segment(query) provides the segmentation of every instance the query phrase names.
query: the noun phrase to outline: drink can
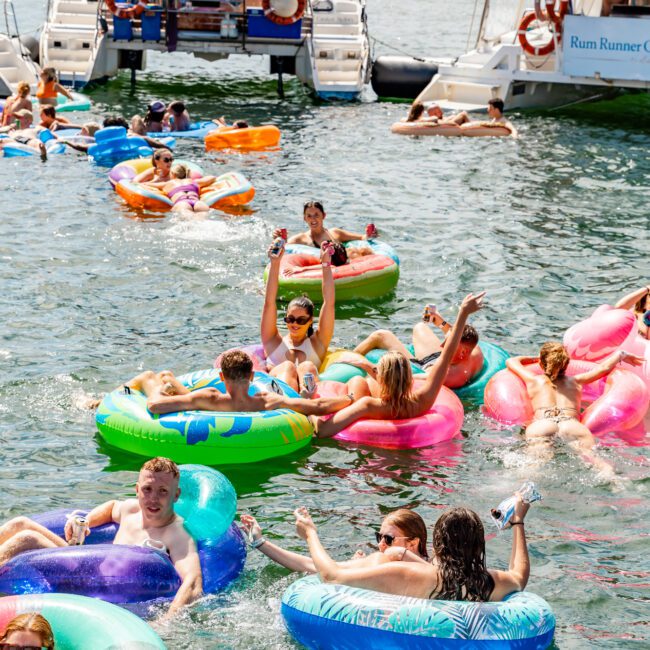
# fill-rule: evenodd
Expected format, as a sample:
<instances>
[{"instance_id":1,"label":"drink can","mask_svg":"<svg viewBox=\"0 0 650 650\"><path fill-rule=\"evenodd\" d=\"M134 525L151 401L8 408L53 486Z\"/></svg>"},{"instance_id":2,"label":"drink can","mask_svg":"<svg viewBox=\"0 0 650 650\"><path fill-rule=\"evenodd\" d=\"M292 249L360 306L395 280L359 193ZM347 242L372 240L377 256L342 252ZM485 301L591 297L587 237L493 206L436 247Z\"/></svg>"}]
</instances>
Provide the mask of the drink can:
<instances>
[{"instance_id":1,"label":"drink can","mask_svg":"<svg viewBox=\"0 0 650 650\"><path fill-rule=\"evenodd\" d=\"M491 510L491 515L495 524L499 530L506 528L513 515L517 499L515 495L519 494L524 502L529 504L542 499L542 495L538 491L534 483L527 480L515 494L505 499L495 508Z\"/></svg>"},{"instance_id":2,"label":"drink can","mask_svg":"<svg viewBox=\"0 0 650 650\"><path fill-rule=\"evenodd\" d=\"M377 231L374 223L370 223L366 225L366 236L370 238L371 237L375 235Z\"/></svg>"},{"instance_id":3,"label":"drink can","mask_svg":"<svg viewBox=\"0 0 650 650\"><path fill-rule=\"evenodd\" d=\"M303 377L303 382L304 386L308 393L312 394L315 390L316 386L314 376L312 373L305 373Z\"/></svg>"},{"instance_id":4,"label":"drink can","mask_svg":"<svg viewBox=\"0 0 650 650\"><path fill-rule=\"evenodd\" d=\"M430 303L425 306L424 314L423 318L424 322L432 322L433 314L436 313L437 309L436 305Z\"/></svg>"},{"instance_id":5,"label":"drink can","mask_svg":"<svg viewBox=\"0 0 650 650\"><path fill-rule=\"evenodd\" d=\"M69 546L76 545L81 545L85 542L86 534L85 534L88 527L88 523L86 517L79 515L71 515L72 527L72 531L70 539L68 542Z\"/></svg>"}]
</instances>

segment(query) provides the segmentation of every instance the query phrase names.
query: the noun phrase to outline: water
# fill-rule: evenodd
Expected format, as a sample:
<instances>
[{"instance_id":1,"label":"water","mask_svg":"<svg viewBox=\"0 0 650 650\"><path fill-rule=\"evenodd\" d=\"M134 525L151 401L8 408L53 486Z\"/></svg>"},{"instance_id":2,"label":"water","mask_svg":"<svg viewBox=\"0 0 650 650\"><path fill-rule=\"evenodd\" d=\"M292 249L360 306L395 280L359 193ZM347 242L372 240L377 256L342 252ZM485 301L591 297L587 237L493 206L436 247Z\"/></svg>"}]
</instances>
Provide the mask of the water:
<instances>
[{"instance_id":1,"label":"water","mask_svg":"<svg viewBox=\"0 0 650 650\"><path fill-rule=\"evenodd\" d=\"M250 178L258 191L252 211L189 222L177 217L143 220L119 202L106 183L106 172L71 153L42 165L37 159L0 159L3 217L0 223L1 294L0 361L1 518L130 495L140 460L106 451L95 434L93 417L77 405L84 394L102 394L142 369L170 367L179 372L210 366L218 350L258 339L265 243L276 225L299 229L301 202L312 197L324 200L330 223L360 230L371 220L400 252L403 270L397 294L385 303L339 307L335 343L352 346L374 327L388 327L405 337L428 301L450 316L466 291L487 289L490 307L474 319L481 335L515 353L531 353L596 307L646 282L649 221L646 203L650 137L647 98L635 96L566 113L514 115L522 136L519 141L391 138L387 127L405 111L399 104L330 105L313 102L294 81L288 84L285 103L275 97L275 84L260 58L210 64L186 57L153 56L133 95L125 75L91 92L98 113L142 111L149 99L186 99L195 118L226 116L276 122L283 131L282 152L233 156L206 155L198 142L179 142L178 155L196 160L210 172L236 168ZM341 559L368 545L383 513L410 504L430 523L448 505L468 504L488 519L488 510L529 477L538 483L546 499L534 505L527 521L533 567L528 588L548 599L557 616L556 648L635 648L648 640L648 448L611 445L602 452L628 480L616 490L600 483L574 456L561 450L542 471L528 467L517 436L496 431L474 410L467 411L462 440L415 452L395 452L322 443L295 456L252 466L222 468L238 489L240 510L255 513L269 537L295 550L305 549L293 530L291 510L305 504L313 513L326 543ZM251 551L245 574L229 593L204 600L160 632L170 648L295 648L279 620L279 595L294 578ZM455 55L464 50L473 2L455 2L453 17L440 0L403 3L370 0L371 33L414 54ZM488 561L495 568L508 565L509 535L495 537L489 528ZM20 2L20 22L31 29L41 20L43 1ZM417 19L423 9L431 20Z\"/></svg>"}]
</instances>

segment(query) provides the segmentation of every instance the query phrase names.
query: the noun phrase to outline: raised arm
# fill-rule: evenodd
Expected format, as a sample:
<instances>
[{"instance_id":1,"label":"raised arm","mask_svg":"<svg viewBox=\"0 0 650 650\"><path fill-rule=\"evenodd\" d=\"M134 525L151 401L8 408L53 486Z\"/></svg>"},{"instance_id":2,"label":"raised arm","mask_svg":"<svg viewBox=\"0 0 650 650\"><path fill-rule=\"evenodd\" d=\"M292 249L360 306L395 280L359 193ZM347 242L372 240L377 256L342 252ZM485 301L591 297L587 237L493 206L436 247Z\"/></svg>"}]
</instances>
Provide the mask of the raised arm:
<instances>
[{"instance_id":1,"label":"raised arm","mask_svg":"<svg viewBox=\"0 0 650 650\"><path fill-rule=\"evenodd\" d=\"M645 296L650 295L650 285L648 285L632 292L628 294L622 298L616 303L615 307L623 309L632 309L637 302Z\"/></svg>"},{"instance_id":2,"label":"raised arm","mask_svg":"<svg viewBox=\"0 0 650 650\"><path fill-rule=\"evenodd\" d=\"M261 340L266 351L266 346L270 344L272 349L280 343L280 336L277 327L277 307L276 303L279 283L279 274L281 258L284 253L284 247L277 254L272 252L273 246L272 243L267 252L270 262L268 277L265 292L265 298L261 320Z\"/></svg>"},{"instance_id":3,"label":"raised arm","mask_svg":"<svg viewBox=\"0 0 650 650\"><path fill-rule=\"evenodd\" d=\"M506 359L506 367L526 383L535 379L537 375L527 368L526 367L539 361L538 357L529 357L519 356Z\"/></svg>"},{"instance_id":4,"label":"raised arm","mask_svg":"<svg viewBox=\"0 0 650 650\"><path fill-rule=\"evenodd\" d=\"M453 357L455 354L468 318L470 314L474 313L482 308L482 303L485 291L476 295L468 294L462 302L458 317L444 343L441 355L437 363L427 370L426 378L423 384L415 393L421 412L426 411L432 407L442 386Z\"/></svg>"},{"instance_id":5,"label":"raised arm","mask_svg":"<svg viewBox=\"0 0 650 650\"><path fill-rule=\"evenodd\" d=\"M319 315L318 325L315 335L318 339L325 353L331 341L334 332L335 322L335 288L331 264L331 257L326 247L321 247L321 259L323 282L322 286L323 298L323 303Z\"/></svg>"},{"instance_id":6,"label":"raised arm","mask_svg":"<svg viewBox=\"0 0 650 650\"><path fill-rule=\"evenodd\" d=\"M592 370L575 376L573 380L582 385L589 384L609 374L619 363L624 362L633 366L641 366L644 362L644 358L634 355L621 350L614 353L603 362L596 368Z\"/></svg>"}]
</instances>

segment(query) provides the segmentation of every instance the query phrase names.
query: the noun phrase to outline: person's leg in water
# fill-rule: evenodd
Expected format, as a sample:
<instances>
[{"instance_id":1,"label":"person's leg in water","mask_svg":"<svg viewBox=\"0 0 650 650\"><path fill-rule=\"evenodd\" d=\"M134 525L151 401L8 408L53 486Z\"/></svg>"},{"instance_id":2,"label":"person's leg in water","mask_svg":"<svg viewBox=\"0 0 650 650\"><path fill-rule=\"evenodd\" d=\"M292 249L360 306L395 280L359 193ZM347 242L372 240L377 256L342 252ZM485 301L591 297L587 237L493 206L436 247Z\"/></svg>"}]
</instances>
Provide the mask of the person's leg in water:
<instances>
[{"instance_id":1,"label":"person's leg in water","mask_svg":"<svg viewBox=\"0 0 650 650\"><path fill-rule=\"evenodd\" d=\"M365 356L369 352L374 349L394 350L402 354L408 359L413 359L414 357L400 340L393 333L388 330L377 330L369 335L365 340L355 347L354 352Z\"/></svg>"},{"instance_id":2,"label":"person's leg in water","mask_svg":"<svg viewBox=\"0 0 650 650\"><path fill-rule=\"evenodd\" d=\"M608 480L614 479L616 474L614 467L593 451L594 446L598 443L596 439L588 428L577 420L573 418L559 423L559 437L578 452L583 461L597 469L602 477Z\"/></svg>"},{"instance_id":3,"label":"person's leg in water","mask_svg":"<svg viewBox=\"0 0 650 650\"><path fill-rule=\"evenodd\" d=\"M423 359L433 354L442 350L441 341L426 322L418 322L413 329L412 340L416 359Z\"/></svg>"},{"instance_id":4,"label":"person's leg in water","mask_svg":"<svg viewBox=\"0 0 650 650\"><path fill-rule=\"evenodd\" d=\"M300 391L298 374L296 366L292 361L285 361L273 367L269 372L270 375L282 380L298 392Z\"/></svg>"},{"instance_id":5,"label":"person's leg in water","mask_svg":"<svg viewBox=\"0 0 650 650\"><path fill-rule=\"evenodd\" d=\"M0 567L14 557L25 551L46 548L62 547L67 545L63 539L52 533L46 528L35 522L25 517L17 517L0 526Z\"/></svg>"}]
</instances>

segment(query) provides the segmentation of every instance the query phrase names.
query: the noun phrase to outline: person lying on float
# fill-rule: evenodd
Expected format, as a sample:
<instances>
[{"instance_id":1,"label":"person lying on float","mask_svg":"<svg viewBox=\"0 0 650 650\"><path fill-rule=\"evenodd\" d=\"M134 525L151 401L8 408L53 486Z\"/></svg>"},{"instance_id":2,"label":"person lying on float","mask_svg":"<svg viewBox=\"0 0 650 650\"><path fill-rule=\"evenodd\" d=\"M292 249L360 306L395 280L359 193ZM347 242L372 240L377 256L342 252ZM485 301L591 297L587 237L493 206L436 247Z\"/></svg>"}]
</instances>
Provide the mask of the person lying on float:
<instances>
[{"instance_id":1,"label":"person lying on float","mask_svg":"<svg viewBox=\"0 0 650 650\"><path fill-rule=\"evenodd\" d=\"M120 525L112 543L117 544L142 546L155 545L168 555L181 580L181 585L169 608L166 617L171 616L182 607L201 597L203 592L201 568L195 542L185 529L183 519L174 512L174 506L180 495L179 481L180 475L177 465L167 458L158 457L144 462L135 485L136 498L122 501L110 500L96 507L88 513L86 535L91 535L93 528L111 523ZM0 567L19 554L27 551L67 546L72 536L72 519L65 526L65 539L56 535L43 526L25 517L17 517L0 526Z\"/></svg>"},{"instance_id":2,"label":"person lying on float","mask_svg":"<svg viewBox=\"0 0 650 650\"><path fill-rule=\"evenodd\" d=\"M373 332L353 350L356 355L342 356L338 361L342 363L348 363L362 369L372 377L376 377L377 366L366 359L365 355L374 349L390 350L399 352L411 362L425 371L439 362L444 347L453 327L435 310L428 315L432 324L442 330L446 338L441 341L430 328L428 322L419 322L413 327L412 342L415 354L411 354L410 350L401 342L393 332L384 329ZM482 370L484 363L484 356L478 343L480 335L472 325L465 325L462 330L460 341L451 361L443 383L450 388L459 388L467 384Z\"/></svg>"},{"instance_id":3,"label":"person lying on float","mask_svg":"<svg viewBox=\"0 0 650 650\"><path fill-rule=\"evenodd\" d=\"M476 295L470 294L464 298L457 318L445 343L438 361L426 369L424 380L420 383L413 384L413 376L410 361L405 355L399 352L390 351L380 360L377 366L376 379L372 377L354 377L348 383L348 387L355 398L354 402L336 413L330 419L312 418L316 434L318 438L332 437L361 418L381 420L397 420L418 417L431 409L437 398L457 349L469 315L481 309L485 291Z\"/></svg>"}]
</instances>

